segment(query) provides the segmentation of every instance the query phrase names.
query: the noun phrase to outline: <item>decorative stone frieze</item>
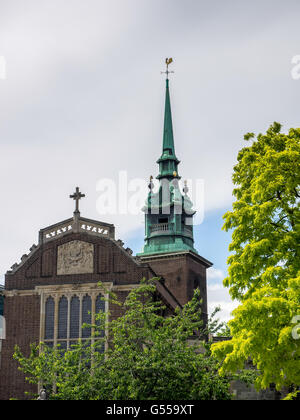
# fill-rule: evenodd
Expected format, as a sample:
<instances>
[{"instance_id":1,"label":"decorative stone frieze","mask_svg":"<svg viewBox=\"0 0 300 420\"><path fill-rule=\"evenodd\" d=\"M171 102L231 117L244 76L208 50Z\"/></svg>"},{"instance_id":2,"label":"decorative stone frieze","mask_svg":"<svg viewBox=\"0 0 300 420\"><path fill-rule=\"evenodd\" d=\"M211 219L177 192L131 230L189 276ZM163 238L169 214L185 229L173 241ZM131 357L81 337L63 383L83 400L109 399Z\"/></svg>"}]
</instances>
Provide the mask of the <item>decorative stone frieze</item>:
<instances>
[{"instance_id":1,"label":"decorative stone frieze","mask_svg":"<svg viewBox=\"0 0 300 420\"><path fill-rule=\"evenodd\" d=\"M90 243L78 240L69 242L58 247L57 270L57 275L82 274L94 273L94 245Z\"/></svg>"}]
</instances>

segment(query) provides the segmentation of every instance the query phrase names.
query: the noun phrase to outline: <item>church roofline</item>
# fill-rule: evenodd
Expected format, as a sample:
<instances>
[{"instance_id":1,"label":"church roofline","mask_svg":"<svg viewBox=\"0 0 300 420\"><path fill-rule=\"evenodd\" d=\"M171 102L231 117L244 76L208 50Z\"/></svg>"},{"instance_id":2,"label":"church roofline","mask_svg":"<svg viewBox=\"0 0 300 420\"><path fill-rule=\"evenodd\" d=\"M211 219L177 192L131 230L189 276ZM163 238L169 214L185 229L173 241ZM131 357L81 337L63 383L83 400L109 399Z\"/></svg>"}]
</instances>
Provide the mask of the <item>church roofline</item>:
<instances>
[{"instance_id":1,"label":"church roofline","mask_svg":"<svg viewBox=\"0 0 300 420\"><path fill-rule=\"evenodd\" d=\"M165 286L163 277L161 279L155 282L156 288L161 297L166 301L173 310L175 310L177 307L182 308L182 306L176 298L166 286Z\"/></svg>"},{"instance_id":2,"label":"church roofline","mask_svg":"<svg viewBox=\"0 0 300 420\"><path fill-rule=\"evenodd\" d=\"M84 229L79 230L67 229L66 232L62 233L56 235L51 238L44 241L42 235L53 230L58 229L62 226L67 226L72 224L74 220L73 218L67 219L61 222L40 230L40 241L38 245L32 245L29 254L24 254L21 258L21 263L15 263L6 273L6 275L14 275L19 269L23 267L26 262L46 243L52 242L58 239L71 235L80 233L86 234L94 237L108 240L114 243L127 257L131 259L133 263L139 266L146 265L141 261L137 259L133 255L133 251L129 247L125 248L124 243L121 239L115 240L115 228L113 224L111 224L100 222L90 219L79 217L81 223L90 224L86 226L93 228L92 224L93 225L101 227L106 227L111 229L111 233L105 234L94 233L90 230Z\"/></svg>"},{"instance_id":3,"label":"church roofline","mask_svg":"<svg viewBox=\"0 0 300 420\"><path fill-rule=\"evenodd\" d=\"M9 275L14 275L28 260L30 258L40 249L41 245L42 244L36 245L34 243L30 249L30 253L28 254L24 254L21 258L21 262L19 263L15 263L11 268L11 270L9 270L6 272L6 276Z\"/></svg>"},{"instance_id":4,"label":"church roofline","mask_svg":"<svg viewBox=\"0 0 300 420\"><path fill-rule=\"evenodd\" d=\"M114 224L108 224L110 223L95 220L82 217L80 217L81 220L86 222L95 223L101 224L101 225L114 228L115 227Z\"/></svg>"},{"instance_id":5,"label":"church roofline","mask_svg":"<svg viewBox=\"0 0 300 420\"><path fill-rule=\"evenodd\" d=\"M85 233L89 234L93 236L108 237L111 239L115 239L115 225L107 223L82 217L78 214L74 213L74 217L44 228L39 231L39 243L46 243L55 239L66 235L70 233Z\"/></svg>"},{"instance_id":6,"label":"church roofline","mask_svg":"<svg viewBox=\"0 0 300 420\"><path fill-rule=\"evenodd\" d=\"M54 224L41 229L40 228L40 232L43 232L47 230L56 228L63 224L70 223L74 221L74 218L72 217L70 218ZM80 216L80 220L85 222L90 223L101 224L102 226L113 227L115 225L104 222L102 222L92 219L85 218Z\"/></svg>"},{"instance_id":7,"label":"church roofline","mask_svg":"<svg viewBox=\"0 0 300 420\"><path fill-rule=\"evenodd\" d=\"M167 252L156 253L154 254L141 254L138 256L142 261L147 262L153 260L169 258L175 258L179 256L185 255L189 255L193 258L199 261L203 264L208 268L214 265L213 264L213 263L201 256L189 250L185 251Z\"/></svg>"},{"instance_id":8,"label":"church roofline","mask_svg":"<svg viewBox=\"0 0 300 420\"><path fill-rule=\"evenodd\" d=\"M6 273L6 275L14 275L40 248L44 244L74 233L85 233L94 237L99 237L112 240L118 245L120 244L115 239L115 225L95 220L82 217L78 214L74 213L74 217L62 221L39 230L39 241L38 245L33 244L29 254L24 254L21 258L20 263L15 263ZM129 248L123 250L131 256Z\"/></svg>"},{"instance_id":9,"label":"church roofline","mask_svg":"<svg viewBox=\"0 0 300 420\"><path fill-rule=\"evenodd\" d=\"M159 280L155 281L156 288L158 292L167 302L172 309L174 309L178 307L182 308L182 306L173 293L169 290L165 284L165 280L163 276L159 276L149 264L138 257L133 257L136 262L139 266L142 266L149 269L149 270L155 279L155 277Z\"/></svg>"}]
</instances>

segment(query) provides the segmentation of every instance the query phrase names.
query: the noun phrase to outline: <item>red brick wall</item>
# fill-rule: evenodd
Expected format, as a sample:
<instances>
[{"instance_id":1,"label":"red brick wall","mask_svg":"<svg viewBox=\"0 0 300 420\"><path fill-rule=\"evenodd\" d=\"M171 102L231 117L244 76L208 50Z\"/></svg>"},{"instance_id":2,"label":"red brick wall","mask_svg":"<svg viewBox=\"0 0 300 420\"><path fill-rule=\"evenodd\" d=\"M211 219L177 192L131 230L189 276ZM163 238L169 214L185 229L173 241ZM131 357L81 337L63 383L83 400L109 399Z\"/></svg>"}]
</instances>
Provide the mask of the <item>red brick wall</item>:
<instances>
[{"instance_id":1,"label":"red brick wall","mask_svg":"<svg viewBox=\"0 0 300 420\"><path fill-rule=\"evenodd\" d=\"M164 278L166 286L182 305L186 304L192 298L195 288L200 288L202 300L202 309L204 320L206 323L207 315L207 289L206 272L207 266L200 261L189 254L180 254L182 255L175 256L156 258L152 260L147 260L148 263L156 273Z\"/></svg>"},{"instance_id":2,"label":"red brick wall","mask_svg":"<svg viewBox=\"0 0 300 420\"><path fill-rule=\"evenodd\" d=\"M15 273L7 274L5 287L6 291L17 290L34 290L36 286L92 283L105 282L111 282L115 285L131 285L138 284L143 277L150 278L156 275L164 277L166 286L183 306L192 296L194 287L200 287L203 295L203 311L207 313L206 290L206 266L189 254L184 254L171 258L161 258L148 264L144 262L138 263L121 247L111 240L90 235L86 233L71 233L65 236L49 242L39 247ZM24 391L36 392L36 388L25 383L24 375L17 368L17 364L12 358L15 344L19 345L22 352L28 355L30 344L39 341L40 321L40 296L17 296L5 298L4 313L6 320L7 339L3 343L2 360L0 374L0 400L12 398L24 399ZM57 276L56 271L58 246L73 240L81 240L94 244L94 274L69 275ZM112 320L122 314L122 309L115 305L110 308ZM124 302L129 290L117 291L118 297Z\"/></svg>"},{"instance_id":3,"label":"red brick wall","mask_svg":"<svg viewBox=\"0 0 300 420\"><path fill-rule=\"evenodd\" d=\"M6 275L5 290L34 290L36 286L47 285L80 284L86 283L111 282L115 285L138 284L143 277L150 278L154 276L147 266L137 264L124 249L111 240L82 233L72 233L61 238L48 242L37 249L15 273ZM0 400L12 398L24 399L24 391L37 392L36 387L28 385L25 381L24 375L18 370L18 365L12 358L15 345L19 345L23 354L28 355L30 344L39 341L40 323L40 296L17 296L5 298L4 313L6 324L7 339L3 341L0 376ZM94 244L94 274L71 275L57 276L56 272L57 260L57 250L58 246L73 240L81 240ZM119 316L120 308L114 307L112 311L112 317ZM126 298L128 291L121 294L122 300Z\"/></svg>"},{"instance_id":4,"label":"red brick wall","mask_svg":"<svg viewBox=\"0 0 300 420\"><path fill-rule=\"evenodd\" d=\"M40 296L14 296L14 297L5 297L4 314L6 321L7 339L3 340L0 376L0 399L4 400L12 398L24 399L24 392L27 391L33 393L37 392L36 387L25 382L24 375L18 369L18 364L12 357L15 345L18 345L23 353L28 357L30 344L34 342L38 343L39 339L40 317Z\"/></svg>"},{"instance_id":5,"label":"red brick wall","mask_svg":"<svg viewBox=\"0 0 300 420\"><path fill-rule=\"evenodd\" d=\"M147 267L139 266L129 255L126 251L111 240L99 237L95 237L84 233L73 233L43 245L25 262L15 274L6 275L5 290L11 290L15 289L19 290L32 289L36 286L40 285L89 283L102 281L103 282L112 282L115 284L138 284L142 277L148 277L152 275ZM94 273L90 274L72 275L63 275L57 276L56 272L57 260L57 247L72 240L81 240L94 244Z\"/></svg>"}]
</instances>

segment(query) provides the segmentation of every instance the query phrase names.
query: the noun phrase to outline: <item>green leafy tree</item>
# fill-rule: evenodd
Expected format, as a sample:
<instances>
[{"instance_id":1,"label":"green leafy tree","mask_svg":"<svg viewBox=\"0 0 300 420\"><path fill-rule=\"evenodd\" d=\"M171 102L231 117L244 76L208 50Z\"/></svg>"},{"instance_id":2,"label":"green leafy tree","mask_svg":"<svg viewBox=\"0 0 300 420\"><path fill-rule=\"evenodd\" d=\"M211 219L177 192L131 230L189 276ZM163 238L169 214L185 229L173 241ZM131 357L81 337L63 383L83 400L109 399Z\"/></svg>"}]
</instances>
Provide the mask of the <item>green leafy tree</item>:
<instances>
[{"instance_id":1,"label":"green leafy tree","mask_svg":"<svg viewBox=\"0 0 300 420\"><path fill-rule=\"evenodd\" d=\"M18 362L28 381L35 384L40 383L49 391L50 399L95 400L122 400L133 399L137 400L156 399L164 400L207 399L231 399L230 388L230 377L221 377L218 372L220 365L211 355L209 349L201 340L203 329L199 307L200 291L196 290L193 299L181 309L176 310L175 315L164 317L164 308L160 300L156 299L156 285L151 281L142 283L138 288L130 292L124 304L119 303L112 295L110 299L110 305L122 305L125 315L106 323L105 314L99 314L95 327L97 340L94 346L85 346L80 343L69 351L63 352L59 349L50 349L44 346L32 346L30 358L25 358L17 347L14 357ZM105 327L108 333L103 339L101 333ZM106 344L105 354L97 351Z\"/></svg>"},{"instance_id":2,"label":"green leafy tree","mask_svg":"<svg viewBox=\"0 0 300 420\"><path fill-rule=\"evenodd\" d=\"M208 322L208 327L207 329L209 334L214 337L231 337L230 330L228 324L225 322L220 321L220 319L216 318L216 316L221 310L221 306L217 306L213 311L209 317Z\"/></svg>"},{"instance_id":3,"label":"green leafy tree","mask_svg":"<svg viewBox=\"0 0 300 420\"><path fill-rule=\"evenodd\" d=\"M284 386L297 388L300 384L300 341L295 331L295 326L292 322L300 313L300 268L299 247L300 231L299 227L300 141L300 129L290 129L289 134L282 134L280 123L274 123L264 135L260 134L256 139L253 133L247 134L244 140L251 141L251 145L242 149L238 155L238 164L234 167L233 180L236 187L233 192L236 200L233 204L233 210L228 212L224 216L225 223L223 228L227 231L233 230L231 243L229 249L232 253L228 259L228 276L224 281L224 286L229 287L232 298L239 300L241 305L233 311L234 319L228 323L233 340L215 344L212 352L222 363L221 373L235 371L243 367L245 362L250 358L259 371L259 375L256 381L257 388L263 389L274 383L279 391Z\"/></svg>"}]
</instances>

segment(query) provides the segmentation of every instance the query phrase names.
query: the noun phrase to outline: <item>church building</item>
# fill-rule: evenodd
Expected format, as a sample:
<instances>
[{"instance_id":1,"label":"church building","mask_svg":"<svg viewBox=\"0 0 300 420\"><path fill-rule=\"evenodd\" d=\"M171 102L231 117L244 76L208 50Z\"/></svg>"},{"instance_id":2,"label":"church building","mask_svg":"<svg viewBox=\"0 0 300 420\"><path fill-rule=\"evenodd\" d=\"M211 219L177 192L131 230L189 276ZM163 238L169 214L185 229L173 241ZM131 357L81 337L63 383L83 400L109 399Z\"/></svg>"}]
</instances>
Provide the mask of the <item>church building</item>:
<instances>
[{"instance_id":1,"label":"church building","mask_svg":"<svg viewBox=\"0 0 300 420\"><path fill-rule=\"evenodd\" d=\"M28 355L30 344L43 342L50 346L60 344L63 349L67 349L79 339L93 340L92 330L80 328L83 323L93 323L95 314L101 311L110 312L113 319L121 315L120 308L116 306L110 307L101 298L106 294L105 290L112 290L123 302L130 291L138 286L142 278L160 277L156 284L157 297L163 301L166 307L166 316L173 313L176 307L184 305L191 299L195 288L200 288L202 299L202 311L204 322L207 322L207 300L206 271L212 264L198 253L194 246L193 227L193 218L195 214L186 183L182 192L179 185L180 177L178 167L180 163L175 154L169 86L168 70L167 66L165 109L162 153L157 162L159 166L158 176L159 188L155 193L152 178L150 179L148 196L143 210L145 214L145 244L142 252L134 257L130 248L125 248L122 240L116 240L114 225L82 217L79 210L79 200L84 197L78 187L71 197L77 203L72 217L40 230L38 244L31 247L29 253L22 256L20 263L14 264L5 276L4 303L4 315L6 322L6 337L2 345L0 375L0 400L12 398L24 399L24 392L38 393L37 387L26 383L23 373L19 371L17 363L12 357L15 345L19 346L24 354ZM103 284L104 288L99 287L98 282Z\"/></svg>"}]
</instances>

